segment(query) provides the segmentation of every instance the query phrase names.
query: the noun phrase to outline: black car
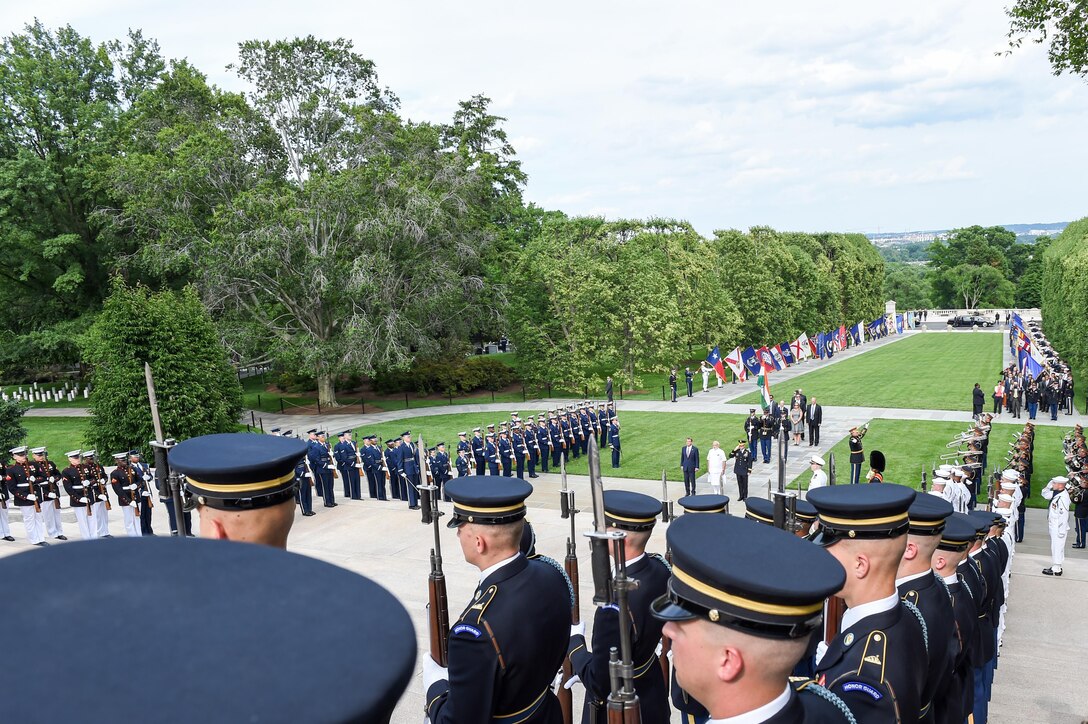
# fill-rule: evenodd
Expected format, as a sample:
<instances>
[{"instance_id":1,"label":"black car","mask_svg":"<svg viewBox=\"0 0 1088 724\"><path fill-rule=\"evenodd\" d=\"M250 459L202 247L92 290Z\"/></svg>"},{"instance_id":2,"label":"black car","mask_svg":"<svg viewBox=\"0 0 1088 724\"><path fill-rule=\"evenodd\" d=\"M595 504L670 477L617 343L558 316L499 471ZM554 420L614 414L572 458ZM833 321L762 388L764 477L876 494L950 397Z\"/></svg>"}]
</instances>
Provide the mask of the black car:
<instances>
[{"instance_id":1,"label":"black car","mask_svg":"<svg viewBox=\"0 0 1088 724\"><path fill-rule=\"evenodd\" d=\"M949 319L947 324L952 327L971 327L975 326L984 327L992 327L996 324L993 319L983 317L976 315L960 315Z\"/></svg>"}]
</instances>

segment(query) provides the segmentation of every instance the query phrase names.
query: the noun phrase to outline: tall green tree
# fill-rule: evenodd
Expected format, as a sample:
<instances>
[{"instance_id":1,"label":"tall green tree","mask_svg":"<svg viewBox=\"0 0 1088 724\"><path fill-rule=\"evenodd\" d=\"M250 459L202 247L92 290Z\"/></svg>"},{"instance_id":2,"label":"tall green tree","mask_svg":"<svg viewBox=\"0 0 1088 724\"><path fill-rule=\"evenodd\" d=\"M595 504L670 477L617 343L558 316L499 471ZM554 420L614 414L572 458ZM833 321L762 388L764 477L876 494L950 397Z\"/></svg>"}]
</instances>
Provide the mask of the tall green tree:
<instances>
[{"instance_id":1,"label":"tall green tree","mask_svg":"<svg viewBox=\"0 0 1088 724\"><path fill-rule=\"evenodd\" d=\"M964 308L971 309L982 307L1005 307L1012 306L1014 295L1014 286L995 267L966 264L960 264L945 272L945 278Z\"/></svg>"},{"instance_id":2,"label":"tall green tree","mask_svg":"<svg viewBox=\"0 0 1088 724\"><path fill-rule=\"evenodd\" d=\"M887 270L884 280L884 295L887 300L895 300L898 309L925 309L932 306L930 296L931 287L927 279L927 272L925 267L916 265L891 263L887 265Z\"/></svg>"},{"instance_id":3,"label":"tall green tree","mask_svg":"<svg viewBox=\"0 0 1088 724\"><path fill-rule=\"evenodd\" d=\"M1021 47L1023 41L1028 39L1037 44L1048 43L1048 57L1055 76L1070 72L1088 79L1088 0L1017 0L1006 12L1010 19L1009 42L1010 52Z\"/></svg>"},{"instance_id":4,"label":"tall green tree","mask_svg":"<svg viewBox=\"0 0 1088 724\"><path fill-rule=\"evenodd\" d=\"M164 66L156 43L133 31L125 40L96 44L67 25L52 31L37 21L0 43L0 254L5 260L0 269L0 329L5 331L0 353L9 366L28 367L57 362L73 362L79 357L75 340L108 292L108 275L119 266L122 256L132 251L130 240L107 234L94 217L95 210L109 201L98 182L102 160L119 153L121 117L134 100L156 82Z\"/></svg>"},{"instance_id":5,"label":"tall green tree","mask_svg":"<svg viewBox=\"0 0 1088 724\"><path fill-rule=\"evenodd\" d=\"M0 456L6 462L9 458L8 451L24 442L27 435L27 431L22 421L28 407L15 400L0 400Z\"/></svg>"},{"instance_id":6,"label":"tall green tree","mask_svg":"<svg viewBox=\"0 0 1088 724\"><path fill-rule=\"evenodd\" d=\"M520 180L506 150L490 146L503 140L482 98L462 107L450 126L408 123L397 116L398 99L379 83L373 63L354 52L348 40L325 41L309 37L283 41L242 43L234 71L252 89L244 99L201 87L204 81L188 71L180 86L185 100L195 99L195 116L160 129L156 112L137 113L153 125L133 135L146 145L118 159L111 169L112 190L123 200L115 221L119 227L150 238L142 259L161 273L176 269L192 275L241 359L256 361L267 355L316 378L321 404L334 404L337 375L407 366L417 355L438 352L444 340L462 338L480 316L494 315L480 272L479 254L491 243L486 214L478 210L481 200L496 194L495 179L506 178L516 187Z\"/></svg>"},{"instance_id":7,"label":"tall green tree","mask_svg":"<svg viewBox=\"0 0 1088 724\"><path fill-rule=\"evenodd\" d=\"M151 364L164 434L180 439L234 430L241 411L241 388L234 368L230 365L213 322L194 288L188 287L180 291L153 292L142 286L129 287L118 277L93 326L82 339L83 358L92 366L88 443L100 450L114 452L142 446L155 437L144 373L144 362Z\"/></svg>"},{"instance_id":8,"label":"tall green tree","mask_svg":"<svg viewBox=\"0 0 1088 724\"><path fill-rule=\"evenodd\" d=\"M974 284L982 282L992 284L991 288L972 291L966 296L977 300L986 307L992 303L984 300L1008 299L1004 302L992 302L997 306L1005 306L1012 303L1009 287L999 284L1003 280L1008 281L1012 271L1008 255L1017 244L1015 234L1003 227L982 227L977 225L951 231L947 239L934 241L929 248L930 256L932 295L934 304L940 307L957 307L964 302L964 289L974 289ZM993 268L996 274L976 270L983 267ZM958 267L970 267L957 271Z\"/></svg>"}]
</instances>

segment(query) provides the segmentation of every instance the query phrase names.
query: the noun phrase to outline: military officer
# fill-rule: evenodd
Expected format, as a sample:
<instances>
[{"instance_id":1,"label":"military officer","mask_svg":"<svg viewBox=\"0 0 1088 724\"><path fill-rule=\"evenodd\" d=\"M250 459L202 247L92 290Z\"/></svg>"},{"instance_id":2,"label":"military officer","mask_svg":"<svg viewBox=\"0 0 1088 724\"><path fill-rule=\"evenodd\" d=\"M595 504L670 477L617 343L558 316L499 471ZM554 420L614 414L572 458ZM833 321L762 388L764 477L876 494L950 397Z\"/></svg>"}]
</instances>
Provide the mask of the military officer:
<instances>
[{"instance_id":1,"label":"military officer","mask_svg":"<svg viewBox=\"0 0 1088 724\"><path fill-rule=\"evenodd\" d=\"M748 477L752 470L754 463L750 447L747 444L747 440L743 439L739 439L736 447L729 452L728 457L734 459L734 473L737 479L738 489L739 493L738 498L741 501L745 501L748 496Z\"/></svg>"},{"instance_id":2,"label":"military officer","mask_svg":"<svg viewBox=\"0 0 1088 724\"><path fill-rule=\"evenodd\" d=\"M486 437L485 456L487 461L488 473L493 476L498 476L500 473L500 462L499 449L496 444L494 434L489 432Z\"/></svg>"},{"instance_id":3,"label":"military officer","mask_svg":"<svg viewBox=\"0 0 1088 724\"><path fill-rule=\"evenodd\" d=\"M685 380L687 391L687 396L692 398L693 394L693 386L694 374L690 368L691 367L685 367Z\"/></svg>"},{"instance_id":4,"label":"military officer","mask_svg":"<svg viewBox=\"0 0 1088 724\"><path fill-rule=\"evenodd\" d=\"M588 403L583 403L578 416L581 428L581 435L580 439L581 451L583 455L588 455L588 446L590 437L596 435L587 409Z\"/></svg>"},{"instance_id":5,"label":"military officer","mask_svg":"<svg viewBox=\"0 0 1088 724\"><path fill-rule=\"evenodd\" d=\"M14 538L11 534L10 523L8 513L8 504L11 498L6 481L7 480L0 479L0 539L10 542L14 542ZM7 478L6 477L6 454L3 460L0 460L0 478Z\"/></svg>"},{"instance_id":6,"label":"military officer","mask_svg":"<svg viewBox=\"0 0 1088 724\"><path fill-rule=\"evenodd\" d=\"M839 634L824 647L819 647L816 656L817 681L844 699L859 722L918 722L927 674L928 660L924 621L917 608L901 600L895 585L896 572L906 547L909 524L908 511L916 492L904 486L877 482L866 486L827 486L810 492L806 498L817 509L819 528L811 539L833 555L848 575L839 595L847 605Z\"/></svg>"},{"instance_id":7,"label":"military officer","mask_svg":"<svg viewBox=\"0 0 1088 724\"><path fill-rule=\"evenodd\" d=\"M967 704L968 696L964 691L973 687L970 652L970 648L977 624L977 611L973 597L957 567L966 557L968 548L975 538L976 533L974 524L963 513L954 513L948 517L931 560L932 569L945 585L949 593L955 622L953 648L955 654L952 671L943 699L937 699L934 704L935 722L950 724L962 724L972 711Z\"/></svg>"},{"instance_id":8,"label":"military officer","mask_svg":"<svg viewBox=\"0 0 1088 724\"><path fill-rule=\"evenodd\" d=\"M666 684L656 651L660 641L663 621L651 615L651 603L666 593L670 569L663 557L646 553L646 547L661 509L661 501L644 494L619 490L606 490L604 494L605 521L610 530L623 531L627 576L639 581L638 587L631 591L628 602L631 620L621 623L631 628L634 688L639 698L642 717L646 722L668 722L670 715ZM572 627L568 653L574 674L586 688L582 724L605 724L607 717L605 703L610 693L609 650L619 647L619 608L614 604L596 607L593 624L592 649L587 648L584 623Z\"/></svg>"},{"instance_id":9,"label":"military officer","mask_svg":"<svg viewBox=\"0 0 1088 724\"><path fill-rule=\"evenodd\" d=\"M110 474L109 479L118 503L122 510L124 527L127 537L141 537L142 533L139 523L139 488L135 474L130 465L128 451L113 455L116 467Z\"/></svg>"},{"instance_id":10,"label":"military officer","mask_svg":"<svg viewBox=\"0 0 1088 724\"><path fill-rule=\"evenodd\" d=\"M153 479L150 466L143 461L140 451L132 449L129 453L129 463L132 469L138 492L137 499L142 537L154 535L152 525L152 483Z\"/></svg>"},{"instance_id":11,"label":"military officer","mask_svg":"<svg viewBox=\"0 0 1088 724\"><path fill-rule=\"evenodd\" d=\"M674 367L670 373L669 380L669 384L673 403L677 402L677 371Z\"/></svg>"},{"instance_id":12,"label":"military officer","mask_svg":"<svg viewBox=\"0 0 1088 724\"><path fill-rule=\"evenodd\" d=\"M398 466L402 472L402 492L406 493L409 510L416 510L420 509L418 493L418 487L421 483L421 471L419 465L418 448L411 440L411 431L406 431L401 434L400 461Z\"/></svg>"},{"instance_id":13,"label":"military officer","mask_svg":"<svg viewBox=\"0 0 1088 724\"><path fill-rule=\"evenodd\" d=\"M809 459L810 469L812 473L808 489L810 490L825 486L828 482L827 474L823 470L826 463L821 456L814 454Z\"/></svg>"},{"instance_id":14,"label":"military officer","mask_svg":"<svg viewBox=\"0 0 1088 724\"><path fill-rule=\"evenodd\" d=\"M600 440L605 437L602 433L602 425L605 427L604 432L607 433L607 423L599 419L597 413L591 404L586 403L586 415L589 421L589 434L593 436L598 442L599 448L603 450L605 446L600 444ZM587 443L587 452L588 450L588 441Z\"/></svg>"},{"instance_id":15,"label":"military officer","mask_svg":"<svg viewBox=\"0 0 1088 724\"><path fill-rule=\"evenodd\" d=\"M954 615L951 599L943 582L932 571L932 558L944 529L946 520L953 512L952 505L947 501L930 495L918 495L908 510L910 524L906 547L898 566L896 585L901 599L912 604L918 609L926 623L929 669L922 698L922 706L919 721L934 722L944 720L936 712L947 700L947 686L951 678L957 652L954 628Z\"/></svg>"},{"instance_id":16,"label":"military officer","mask_svg":"<svg viewBox=\"0 0 1088 724\"><path fill-rule=\"evenodd\" d=\"M311 517L315 514L313 510L313 476L308 466L307 456L303 455L301 459L296 463L294 470L294 478L296 487L293 500L299 505L303 517ZM294 438L293 431L289 430L281 435L286 438ZM186 523L187 527L187 535L191 535L191 524L187 519ZM192 514L186 512L186 519ZM173 530L171 535L176 535L177 531Z\"/></svg>"},{"instance_id":17,"label":"military officer","mask_svg":"<svg viewBox=\"0 0 1088 724\"><path fill-rule=\"evenodd\" d=\"M473 437L471 441L472 458L475 465L477 475L483 475L485 471L486 461L486 443L482 436L482 432L481 428L477 427L473 429Z\"/></svg>"},{"instance_id":18,"label":"military officer","mask_svg":"<svg viewBox=\"0 0 1088 724\"><path fill-rule=\"evenodd\" d=\"M325 432L314 429L307 432L310 437L308 444L307 453L311 472L314 476L315 485L317 493L324 501L324 507L336 507L335 496L331 472L332 460L329 450L325 442Z\"/></svg>"},{"instance_id":19,"label":"military officer","mask_svg":"<svg viewBox=\"0 0 1088 724\"><path fill-rule=\"evenodd\" d=\"M377 445L377 435L367 435L364 439L364 445L361 454L368 485L368 493L371 499L386 500L385 479L382 467L382 451Z\"/></svg>"},{"instance_id":20,"label":"military officer","mask_svg":"<svg viewBox=\"0 0 1088 724\"><path fill-rule=\"evenodd\" d=\"M768 412L763 414L760 420L760 450L764 464L770 464L772 442L777 436L777 418Z\"/></svg>"},{"instance_id":21,"label":"military officer","mask_svg":"<svg viewBox=\"0 0 1088 724\"><path fill-rule=\"evenodd\" d=\"M1062 576L1066 542L1069 527L1070 497L1066 488L1069 479L1061 475L1051 479L1042 491L1042 497L1050 502L1048 510L1048 524L1051 542L1052 565L1042 571L1045 575Z\"/></svg>"},{"instance_id":22,"label":"military officer","mask_svg":"<svg viewBox=\"0 0 1088 724\"><path fill-rule=\"evenodd\" d=\"M612 452L612 468L620 468L621 453L620 426L618 419L613 419L608 423L609 433L609 440Z\"/></svg>"},{"instance_id":23,"label":"military officer","mask_svg":"<svg viewBox=\"0 0 1088 724\"><path fill-rule=\"evenodd\" d=\"M513 450L512 444L509 438L509 434L504 427L500 433L497 445L502 465L502 475L505 477L514 477L515 457Z\"/></svg>"},{"instance_id":24,"label":"military officer","mask_svg":"<svg viewBox=\"0 0 1088 724\"><path fill-rule=\"evenodd\" d=\"M344 486L345 496L355 500L362 500L361 479L358 463L360 456L350 430L346 430L338 435L339 441L334 448L333 454Z\"/></svg>"},{"instance_id":25,"label":"military officer","mask_svg":"<svg viewBox=\"0 0 1088 724\"><path fill-rule=\"evenodd\" d=\"M84 450L82 455L86 478L91 481L95 491L95 501L92 505L93 517L95 524L95 538L108 538L112 537L109 531L108 518L111 507L108 496L106 486L108 482L108 478L102 465L97 461L96 450Z\"/></svg>"},{"instance_id":26,"label":"military officer","mask_svg":"<svg viewBox=\"0 0 1088 724\"><path fill-rule=\"evenodd\" d=\"M749 415L744 424L744 429L748 447L750 452L750 458L753 463L757 458L757 449L761 434L761 421L754 408L750 408Z\"/></svg>"},{"instance_id":27,"label":"military officer","mask_svg":"<svg viewBox=\"0 0 1088 724\"><path fill-rule=\"evenodd\" d=\"M32 545L41 546L50 545L44 541L44 523L41 512L42 502L38 493L37 481L40 476L40 469L28 459L28 447L19 446L10 450L15 462L5 470L5 482L14 504L21 512L28 540Z\"/></svg>"},{"instance_id":28,"label":"military officer","mask_svg":"<svg viewBox=\"0 0 1088 724\"><path fill-rule=\"evenodd\" d=\"M52 461L48 460L46 447L42 446L32 449L33 461L40 471L39 486L39 496L42 500L42 515L47 535L58 540L68 540L63 531L63 526L60 514L61 475L58 468Z\"/></svg>"},{"instance_id":29,"label":"military officer","mask_svg":"<svg viewBox=\"0 0 1088 724\"><path fill-rule=\"evenodd\" d=\"M385 474L389 483L390 493L390 499L397 500L402 500L400 470L396 467L399 463L399 452L400 438L392 438L384 441L385 447L383 454L383 461Z\"/></svg>"},{"instance_id":30,"label":"military officer","mask_svg":"<svg viewBox=\"0 0 1088 724\"><path fill-rule=\"evenodd\" d=\"M427 716L433 724L462 724L470 722L515 721L526 724L549 723L560 721L559 702L550 688L566 652L573 597L570 585L562 569L540 559L528 559L521 551L526 500L533 487L523 480L488 477L452 480L446 488L455 505L448 527L455 528L466 561L482 571L476 595L450 630L448 645L448 670L426 657L423 674Z\"/></svg>"},{"instance_id":31,"label":"military officer","mask_svg":"<svg viewBox=\"0 0 1088 724\"><path fill-rule=\"evenodd\" d=\"M850 455L849 460L851 467L851 484L859 484L861 475L861 468L865 460L862 439L864 436L864 430L855 427L850 429L849 446Z\"/></svg>"},{"instance_id":32,"label":"military officer","mask_svg":"<svg viewBox=\"0 0 1088 724\"><path fill-rule=\"evenodd\" d=\"M666 621L663 632L670 639L677 684L708 709L708 717L717 720L784 723L853 721L842 699L810 680L790 680L791 671L805 653L809 638L820 624L823 600L843 585L844 573L833 558L820 549L783 532L729 515L683 515L671 524L667 536L673 556L673 569L666 594L653 603L654 614Z\"/></svg>"},{"instance_id":33,"label":"military officer","mask_svg":"<svg viewBox=\"0 0 1088 724\"><path fill-rule=\"evenodd\" d=\"M468 457L468 453L463 449L459 449L456 464L458 478L466 477L471 474L470 471L474 472Z\"/></svg>"},{"instance_id":34,"label":"military officer","mask_svg":"<svg viewBox=\"0 0 1088 724\"><path fill-rule=\"evenodd\" d=\"M432 466L432 472L434 484L439 488L439 494L443 494L446 501L450 500L444 493L444 484L451 479L450 470L450 461L445 442L439 442L435 448Z\"/></svg>"},{"instance_id":35,"label":"military officer","mask_svg":"<svg viewBox=\"0 0 1088 724\"><path fill-rule=\"evenodd\" d=\"M241 433L222 433L191 438L173 447L170 453L171 468L186 476L186 488L196 497L201 537L257 543L284 549L294 520L294 503L298 464L307 453L306 445L296 439Z\"/></svg>"}]
</instances>

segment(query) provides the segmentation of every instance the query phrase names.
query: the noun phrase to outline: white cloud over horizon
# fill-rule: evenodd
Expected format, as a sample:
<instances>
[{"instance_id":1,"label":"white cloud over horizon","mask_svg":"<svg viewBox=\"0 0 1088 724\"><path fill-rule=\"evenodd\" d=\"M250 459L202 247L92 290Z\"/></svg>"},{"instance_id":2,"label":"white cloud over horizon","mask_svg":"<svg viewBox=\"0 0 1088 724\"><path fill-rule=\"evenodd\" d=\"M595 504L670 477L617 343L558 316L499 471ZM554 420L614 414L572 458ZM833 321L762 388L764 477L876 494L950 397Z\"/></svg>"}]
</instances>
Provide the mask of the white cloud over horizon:
<instances>
[{"instance_id":1,"label":"white cloud over horizon","mask_svg":"<svg viewBox=\"0 0 1088 724\"><path fill-rule=\"evenodd\" d=\"M685 218L702 231L763 225L786 229L858 231L932 229L965 225L1062 221L1088 215L1081 170L1088 165L1088 144L1083 143L1088 85L1075 77L1052 77L1043 48L1031 44L1009 58L994 55L1004 50L1008 22L1000 6L985 0L936 0L899 7L849 0L821 6L789 0L752 8L717 2L554 2L544 5L494 1L453 4L421 0L391 3L192 2L181 4L127 0L43 0L30 9L0 6L0 29L7 36L37 16L50 27L68 23L97 42L120 36L131 26L160 41L166 57L187 57L219 85L238 90L238 81L224 70L243 40L313 35L350 38L358 52L376 62L381 80L401 98L404 115L421 120L447 120L460 100L479 92L492 98L530 178L526 199L573 214Z\"/></svg>"}]
</instances>

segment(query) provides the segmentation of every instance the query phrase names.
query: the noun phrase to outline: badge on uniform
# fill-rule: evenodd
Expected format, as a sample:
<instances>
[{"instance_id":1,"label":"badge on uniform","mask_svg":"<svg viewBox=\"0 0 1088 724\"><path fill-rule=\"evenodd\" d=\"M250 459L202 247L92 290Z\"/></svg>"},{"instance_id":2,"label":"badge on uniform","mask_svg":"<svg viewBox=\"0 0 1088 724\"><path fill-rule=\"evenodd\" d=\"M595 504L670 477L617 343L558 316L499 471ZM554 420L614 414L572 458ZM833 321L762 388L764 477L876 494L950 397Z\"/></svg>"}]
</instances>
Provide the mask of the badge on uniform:
<instances>
[{"instance_id":1,"label":"badge on uniform","mask_svg":"<svg viewBox=\"0 0 1088 724\"><path fill-rule=\"evenodd\" d=\"M863 682L851 681L853 682L845 682L842 686L842 691L847 692L860 692L868 695L878 701L883 698L883 694L871 685Z\"/></svg>"},{"instance_id":2,"label":"badge on uniform","mask_svg":"<svg viewBox=\"0 0 1088 724\"><path fill-rule=\"evenodd\" d=\"M459 624L453 628L451 633L454 635L465 633L471 634L473 637L478 638L482 636L482 632L476 628L466 624Z\"/></svg>"}]
</instances>

